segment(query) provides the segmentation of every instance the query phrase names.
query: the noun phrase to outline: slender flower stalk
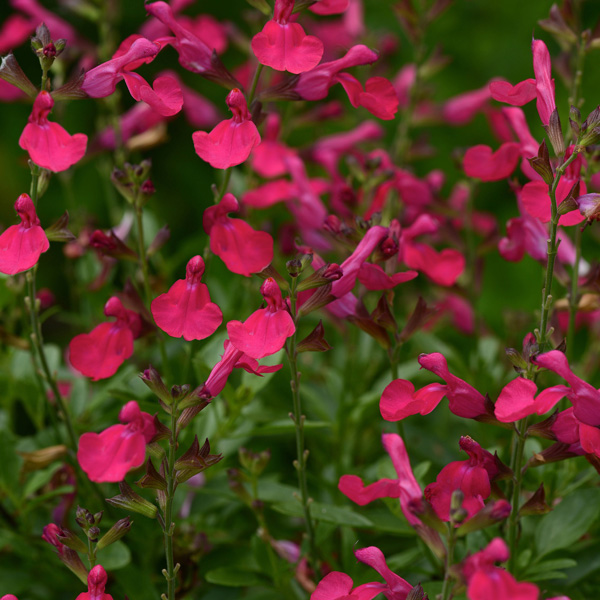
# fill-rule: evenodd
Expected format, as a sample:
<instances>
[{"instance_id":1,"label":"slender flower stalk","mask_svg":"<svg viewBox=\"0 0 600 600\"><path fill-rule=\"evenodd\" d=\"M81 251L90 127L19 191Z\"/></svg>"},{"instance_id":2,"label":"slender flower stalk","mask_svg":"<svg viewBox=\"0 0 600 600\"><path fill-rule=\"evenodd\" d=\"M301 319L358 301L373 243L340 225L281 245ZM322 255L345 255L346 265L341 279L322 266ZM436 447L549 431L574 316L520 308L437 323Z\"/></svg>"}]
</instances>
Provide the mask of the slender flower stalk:
<instances>
[{"instance_id":1,"label":"slender flower stalk","mask_svg":"<svg viewBox=\"0 0 600 600\"><path fill-rule=\"evenodd\" d=\"M508 529L507 535L510 554L510 558L508 564L508 569L511 573L515 572L517 556L517 548L519 521L519 512L520 498L523 474L522 467L524 448L527 437L527 417L515 425L516 443L512 466L513 466L514 477L511 483L512 487L511 494L511 512L509 516L507 525Z\"/></svg>"},{"instance_id":2,"label":"slender flower stalk","mask_svg":"<svg viewBox=\"0 0 600 600\"><path fill-rule=\"evenodd\" d=\"M28 291L28 299L31 329L31 343L34 349L34 355L37 354L42 370L42 377L53 393L56 404L67 428L68 442L71 449L76 452L77 448L77 439L75 435L69 412L64 399L58 387L55 376L50 369L43 345L43 338L36 295L36 278L37 264L26 275ZM37 204L38 188L40 172L40 168L32 163L31 171L32 177L30 188L30 195L35 207Z\"/></svg>"},{"instance_id":3,"label":"slender flower stalk","mask_svg":"<svg viewBox=\"0 0 600 600\"><path fill-rule=\"evenodd\" d=\"M556 191L559 183L567 168L577 157L579 153L579 148L577 145L573 152L556 170L555 176L550 190L551 208L551 228L547 252L547 263L544 287L542 291L542 299L540 327L538 333L538 343L542 352L547 349L549 333L547 327L549 314L552 301L552 289L554 270L554 265L558 248L557 231L559 219Z\"/></svg>"},{"instance_id":4,"label":"slender flower stalk","mask_svg":"<svg viewBox=\"0 0 600 600\"><path fill-rule=\"evenodd\" d=\"M442 600L449 600L451 597L454 577L452 576L451 569L453 565L454 557L454 551L456 543L456 528L452 520L448 525L448 534L447 549L445 565L445 571L441 597Z\"/></svg>"},{"instance_id":5,"label":"slender flower stalk","mask_svg":"<svg viewBox=\"0 0 600 600\"><path fill-rule=\"evenodd\" d=\"M173 521L173 501L175 489L175 471L174 467L178 433L177 424L177 410L173 405L171 415L171 434L169 440L169 446L165 477L167 485L165 493L166 497L163 522L164 534L165 552L167 569L162 571L167 581L167 595L160 596L169 600L175 600L175 588L179 564L174 565L173 539L175 524Z\"/></svg>"},{"instance_id":6,"label":"slender flower stalk","mask_svg":"<svg viewBox=\"0 0 600 600\"><path fill-rule=\"evenodd\" d=\"M579 272L581 257L581 250L582 232L581 227L576 226L575 231L575 238L574 243L576 252L573 267L571 281L571 288L569 296L569 317L567 335L567 341L566 352L570 363L573 359L573 355L575 336L575 324L579 301L578 287L579 277Z\"/></svg>"},{"instance_id":7,"label":"slender flower stalk","mask_svg":"<svg viewBox=\"0 0 600 600\"><path fill-rule=\"evenodd\" d=\"M302 413L300 390L300 373L298 369L297 328L286 344L286 350L292 378L290 382L293 402L293 411L290 415L295 424L297 460L293 463L297 471L300 494L300 500L302 505L308 542L309 552L308 560L314 570L318 572L318 566L314 526L310 511L310 500L308 492L306 464L309 452L305 449L304 432L305 417ZM290 307L295 327L297 323L297 277L292 277L289 294Z\"/></svg>"}]
</instances>

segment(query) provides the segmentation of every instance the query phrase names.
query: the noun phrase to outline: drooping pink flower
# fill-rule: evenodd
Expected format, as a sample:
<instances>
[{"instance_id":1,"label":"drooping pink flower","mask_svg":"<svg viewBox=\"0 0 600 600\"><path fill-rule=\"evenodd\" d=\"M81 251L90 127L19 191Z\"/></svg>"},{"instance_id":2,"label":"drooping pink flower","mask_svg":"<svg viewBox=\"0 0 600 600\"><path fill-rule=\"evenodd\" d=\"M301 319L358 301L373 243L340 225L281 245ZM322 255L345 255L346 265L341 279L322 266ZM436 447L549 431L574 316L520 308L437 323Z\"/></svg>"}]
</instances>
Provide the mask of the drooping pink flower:
<instances>
[{"instance_id":1,"label":"drooping pink flower","mask_svg":"<svg viewBox=\"0 0 600 600\"><path fill-rule=\"evenodd\" d=\"M69 347L69 359L73 367L82 374L90 378L94 381L112 376L123 362L133 354L133 340L139 335L141 328L140 317L135 312L125 309L118 297L114 296L107 301L104 310L104 315L116 317L116 321L102 323L97 326L88 334L80 334L71 340Z\"/></svg>"},{"instance_id":2,"label":"drooping pink flower","mask_svg":"<svg viewBox=\"0 0 600 600\"><path fill-rule=\"evenodd\" d=\"M112 596L104 592L108 578L104 568L100 565L97 565L91 569L88 575L88 592L80 593L75 600L113 600Z\"/></svg>"},{"instance_id":3,"label":"drooping pink flower","mask_svg":"<svg viewBox=\"0 0 600 600\"><path fill-rule=\"evenodd\" d=\"M87 136L80 133L71 136L60 124L48 121L48 116L54 104L52 96L46 91L41 91L35 99L32 112L19 140L20 147L28 152L31 159L35 164L55 172L64 171L79 161L85 155L87 143Z\"/></svg>"},{"instance_id":4,"label":"drooping pink flower","mask_svg":"<svg viewBox=\"0 0 600 600\"><path fill-rule=\"evenodd\" d=\"M442 399L447 394L447 386L439 383L432 383L416 391L413 384L410 381L402 379L396 379L386 386L380 400L380 411L382 416L385 420L395 422L416 414L426 415L433 411Z\"/></svg>"},{"instance_id":5,"label":"drooping pink flower","mask_svg":"<svg viewBox=\"0 0 600 600\"><path fill-rule=\"evenodd\" d=\"M384 120L390 120L394 118L399 106L399 101L393 86L390 81L383 77L374 77L367 80L365 84L364 89L360 82L354 77L347 73L341 73L336 76L336 80L343 86L353 107L361 106L365 108L375 116Z\"/></svg>"},{"instance_id":6,"label":"drooping pink flower","mask_svg":"<svg viewBox=\"0 0 600 600\"><path fill-rule=\"evenodd\" d=\"M542 415L552 409L565 394L565 386L558 386L545 389L534 399L538 387L533 381L518 377L505 386L500 393L494 407L495 416L500 422L511 423L533 414Z\"/></svg>"},{"instance_id":7,"label":"drooping pink flower","mask_svg":"<svg viewBox=\"0 0 600 600\"><path fill-rule=\"evenodd\" d=\"M594 427L600 426L600 392L591 385L578 377L571 371L566 356L561 352L557 350L538 355L532 360L535 364L553 371L566 380L570 387L562 386L555 386L555 388L562 387L566 398L573 404L575 417L581 422Z\"/></svg>"},{"instance_id":8,"label":"drooping pink flower","mask_svg":"<svg viewBox=\"0 0 600 600\"><path fill-rule=\"evenodd\" d=\"M33 32L36 26L33 21L19 14L12 14L4 22L0 28L0 54L4 55L16 48L26 41Z\"/></svg>"},{"instance_id":9,"label":"drooping pink flower","mask_svg":"<svg viewBox=\"0 0 600 600\"><path fill-rule=\"evenodd\" d=\"M367 587L368 583L353 588L353 581L350 576L341 572L334 571L327 574L319 583L314 591L311 595L310 600L371 600L381 592L378 588Z\"/></svg>"},{"instance_id":10,"label":"drooping pink flower","mask_svg":"<svg viewBox=\"0 0 600 600\"><path fill-rule=\"evenodd\" d=\"M449 401L449 407L452 413L460 417L475 419L489 417L489 404L481 393L463 380L450 373L447 364L445 357L440 353L432 353L430 354L420 354L418 361L422 368L429 370L443 379L446 383L446 396Z\"/></svg>"},{"instance_id":11,"label":"drooping pink flower","mask_svg":"<svg viewBox=\"0 0 600 600\"><path fill-rule=\"evenodd\" d=\"M262 31L256 34L253 38L251 44L252 49L259 62L278 71L286 71L297 74L313 69L319 62L323 54L323 44L318 38L305 34L304 29L297 23L289 22L296 0L275 0L274 18L266 23Z\"/></svg>"},{"instance_id":12,"label":"drooping pink flower","mask_svg":"<svg viewBox=\"0 0 600 600\"><path fill-rule=\"evenodd\" d=\"M81 39L78 35L75 28L52 11L47 9L36 0L11 0L10 3L13 8L22 12L29 16L32 27L32 31L41 23L45 23L55 40L62 38L67 39L70 45L75 45L80 43Z\"/></svg>"},{"instance_id":13,"label":"drooping pink flower","mask_svg":"<svg viewBox=\"0 0 600 600\"><path fill-rule=\"evenodd\" d=\"M286 304L283 300L280 288L273 278L267 278L261 287L261 292L267 304L266 308L259 309L247 318L245 322L231 321L227 325L227 331L232 345L252 358L259 359L277 352L283 348L287 338L294 334L295 326Z\"/></svg>"},{"instance_id":14,"label":"drooping pink flower","mask_svg":"<svg viewBox=\"0 0 600 600\"><path fill-rule=\"evenodd\" d=\"M206 266L201 256L194 256L188 263L186 269L186 278L178 280L167 292L154 299L151 304L151 312L158 327L173 337L183 337L187 341L204 339L214 333L221 323L223 318L222 312L217 305L211 302L207 286L200 282Z\"/></svg>"},{"instance_id":15,"label":"drooping pink flower","mask_svg":"<svg viewBox=\"0 0 600 600\"><path fill-rule=\"evenodd\" d=\"M378 54L372 50L363 45L356 45L349 49L345 56L339 59L321 64L309 71L302 73L294 89L300 96L303 100L323 100L328 94L329 88L337 82L336 76L342 71L349 68L361 65L371 64L377 60Z\"/></svg>"},{"instance_id":16,"label":"drooping pink flower","mask_svg":"<svg viewBox=\"0 0 600 600\"><path fill-rule=\"evenodd\" d=\"M483 145L479 145L469 148L465 154L463 161L463 168L467 177L477 178L483 181L497 181L509 177L517 166L521 153L519 144L512 142L506 142L494 153L489 146Z\"/></svg>"},{"instance_id":17,"label":"drooping pink flower","mask_svg":"<svg viewBox=\"0 0 600 600\"><path fill-rule=\"evenodd\" d=\"M141 411L136 401L130 401L120 410L119 419L122 424L113 425L99 434L91 432L85 433L80 437L77 455L77 459L81 467L91 480L95 482L121 482L129 470L141 466L144 462L146 444L150 442L155 434L154 417L148 413Z\"/></svg>"},{"instance_id":18,"label":"drooping pink flower","mask_svg":"<svg viewBox=\"0 0 600 600\"><path fill-rule=\"evenodd\" d=\"M491 486L490 481L499 473L493 455L484 449L476 442L468 436L462 436L459 443L461 449L469 455L469 459L465 461L455 461L445 466L438 475L435 482L428 485L424 491L425 498L429 501L439 518L444 521L450 521L450 509L452 493L456 490L461 490L464 495L462 506L467 512L467 520L483 508L485 499L491 494Z\"/></svg>"},{"instance_id":19,"label":"drooping pink flower","mask_svg":"<svg viewBox=\"0 0 600 600\"><path fill-rule=\"evenodd\" d=\"M21 220L21 224L8 227L0 236L0 272L11 275L28 270L38 262L40 255L48 250L49 242L37 216L32 200L27 194L21 194L15 203L14 207Z\"/></svg>"},{"instance_id":20,"label":"drooping pink flower","mask_svg":"<svg viewBox=\"0 0 600 600\"><path fill-rule=\"evenodd\" d=\"M536 84L536 79L527 79L512 86L508 81L498 80L490 82L489 87L490 93L493 99L502 102L515 106L522 106L526 104L537 97Z\"/></svg>"},{"instance_id":21,"label":"drooping pink flower","mask_svg":"<svg viewBox=\"0 0 600 600\"><path fill-rule=\"evenodd\" d=\"M222 259L230 271L246 276L260 272L270 264L273 258L273 239L268 233L254 230L250 225L241 219L233 219L227 216L229 212L239 212L239 203L232 194L226 193L218 205L207 208L203 216L203 226L205 231L210 237L210 245L211 251Z\"/></svg>"},{"instance_id":22,"label":"drooping pink flower","mask_svg":"<svg viewBox=\"0 0 600 600\"><path fill-rule=\"evenodd\" d=\"M192 136L195 150L199 157L216 168L224 169L241 164L248 158L253 148L259 145L261 141L261 137L248 109L245 97L239 89L235 88L227 95L226 102L233 114L232 118L221 122L209 133L202 131L194 132Z\"/></svg>"},{"instance_id":23,"label":"drooping pink flower","mask_svg":"<svg viewBox=\"0 0 600 600\"><path fill-rule=\"evenodd\" d=\"M550 429L556 440L564 444L568 444L567 452L577 455L589 454L600 458L600 431L597 427L591 426L582 422L575 416L573 406L567 409L558 413L555 420Z\"/></svg>"},{"instance_id":24,"label":"drooping pink flower","mask_svg":"<svg viewBox=\"0 0 600 600\"><path fill-rule=\"evenodd\" d=\"M401 507L404 515L410 524L414 526L420 524L418 517L412 512L411 507L418 506L422 500L423 493L413 474L408 455L402 438L396 434L382 434L382 440L383 446L390 456L398 476L397 479L381 479L365 487L361 478L354 475L343 475L339 480L338 489L352 501L362 506L381 498L399 498Z\"/></svg>"},{"instance_id":25,"label":"drooping pink flower","mask_svg":"<svg viewBox=\"0 0 600 600\"><path fill-rule=\"evenodd\" d=\"M232 373L234 368L242 368L248 372L262 377L263 373L270 373L278 371L284 365L259 365L256 359L251 358L238 349L227 339L224 343L224 352L220 360L216 363L202 388L207 397L214 398L223 390L227 382L228 377Z\"/></svg>"},{"instance_id":26,"label":"drooping pink flower","mask_svg":"<svg viewBox=\"0 0 600 600\"><path fill-rule=\"evenodd\" d=\"M56 552L59 558L81 581L85 581L87 576L87 571L77 552L62 543L57 536L63 534L62 529L53 522L43 527L42 539L56 548Z\"/></svg>"},{"instance_id":27,"label":"drooping pink flower","mask_svg":"<svg viewBox=\"0 0 600 600\"><path fill-rule=\"evenodd\" d=\"M96 98L109 96L115 91L117 83L123 78L125 73L129 72L144 63L152 60L160 50L160 45L140 36L135 35L126 39L111 59L88 71L85 76L82 88L90 97Z\"/></svg>"},{"instance_id":28,"label":"drooping pink flower","mask_svg":"<svg viewBox=\"0 0 600 600\"><path fill-rule=\"evenodd\" d=\"M539 588L533 584L526 582L517 582L512 575L502 568L495 566L494 562L506 562L510 556L506 543L500 538L494 538L485 549L470 556L463 563L462 572L467 584L467 596L469 600L539 600Z\"/></svg>"},{"instance_id":29,"label":"drooping pink flower","mask_svg":"<svg viewBox=\"0 0 600 600\"><path fill-rule=\"evenodd\" d=\"M548 125L551 115L556 108L555 101L554 81L551 76L551 63L549 51L543 41L532 39L533 66L536 84L537 102L537 109L543 125Z\"/></svg>"}]
</instances>

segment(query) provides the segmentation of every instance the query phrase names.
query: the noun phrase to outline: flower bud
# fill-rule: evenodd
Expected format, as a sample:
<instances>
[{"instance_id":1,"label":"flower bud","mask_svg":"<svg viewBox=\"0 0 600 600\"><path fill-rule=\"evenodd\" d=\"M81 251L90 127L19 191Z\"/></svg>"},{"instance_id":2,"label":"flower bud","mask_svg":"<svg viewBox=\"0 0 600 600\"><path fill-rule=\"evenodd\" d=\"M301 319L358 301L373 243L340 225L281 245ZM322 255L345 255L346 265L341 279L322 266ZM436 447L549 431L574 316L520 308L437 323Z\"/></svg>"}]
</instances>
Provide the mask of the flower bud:
<instances>
[{"instance_id":1,"label":"flower bud","mask_svg":"<svg viewBox=\"0 0 600 600\"><path fill-rule=\"evenodd\" d=\"M297 353L309 351L316 352L322 352L332 349L328 342L324 338L324 328L321 319L319 323L311 333L297 344Z\"/></svg>"},{"instance_id":2,"label":"flower bud","mask_svg":"<svg viewBox=\"0 0 600 600\"><path fill-rule=\"evenodd\" d=\"M120 494L112 498L105 500L111 505L128 510L139 513L149 518L156 518L158 512L157 507L133 491L133 489L124 481L119 483Z\"/></svg>"},{"instance_id":3,"label":"flower bud","mask_svg":"<svg viewBox=\"0 0 600 600\"><path fill-rule=\"evenodd\" d=\"M150 364L149 367L139 375L140 378L152 392L164 402L167 404L171 404L172 398L158 371Z\"/></svg>"},{"instance_id":4,"label":"flower bud","mask_svg":"<svg viewBox=\"0 0 600 600\"><path fill-rule=\"evenodd\" d=\"M587 117L583 124L581 126L581 137L577 140L578 145L583 147L597 144L600 139L600 106L597 106Z\"/></svg>"},{"instance_id":5,"label":"flower bud","mask_svg":"<svg viewBox=\"0 0 600 600\"><path fill-rule=\"evenodd\" d=\"M547 134L556 155L559 156L563 156L565 152L565 147L558 109L555 108L550 116L548 125L544 125L544 128Z\"/></svg>"},{"instance_id":6,"label":"flower bud","mask_svg":"<svg viewBox=\"0 0 600 600\"><path fill-rule=\"evenodd\" d=\"M58 541L74 551L84 554L88 551L87 545L76 535L68 529L60 529L56 534L56 538Z\"/></svg>"},{"instance_id":7,"label":"flower bud","mask_svg":"<svg viewBox=\"0 0 600 600\"><path fill-rule=\"evenodd\" d=\"M129 516L116 522L100 539L97 544L96 550L101 550L106 547L122 538L131 528L132 522Z\"/></svg>"},{"instance_id":8,"label":"flower bud","mask_svg":"<svg viewBox=\"0 0 600 600\"><path fill-rule=\"evenodd\" d=\"M459 537L475 531L489 527L505 519L510 515L511 510L511 506L505 499L500 499L489 503L482 509L478 512L470 519L459 527L456 532Z\"/></svg>"}]
</instances>

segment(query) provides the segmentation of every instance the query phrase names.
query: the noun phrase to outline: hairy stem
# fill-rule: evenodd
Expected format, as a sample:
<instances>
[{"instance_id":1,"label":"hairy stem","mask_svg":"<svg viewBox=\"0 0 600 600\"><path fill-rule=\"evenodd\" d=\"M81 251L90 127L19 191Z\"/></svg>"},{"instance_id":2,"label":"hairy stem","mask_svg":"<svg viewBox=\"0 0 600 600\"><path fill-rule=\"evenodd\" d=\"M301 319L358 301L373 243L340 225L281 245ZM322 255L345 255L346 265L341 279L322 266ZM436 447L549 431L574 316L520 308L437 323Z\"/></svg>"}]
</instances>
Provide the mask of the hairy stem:
<instances>
[{"instance_id":1,"label":"hairy stem","mask_svg":"<svg viewBox=\"0 0 600 600\"><path fill-rule=\"evenodd\" d=\"M178 568L174 564L173 541L173 537L175 525L173 521L173 502L175 487L175 475L174 468L178 434L177 429L176 409L172 406L171 421L171 435L169 441L169 445L166 474L167 487L166 492L166 498L164 514L164 536L165 552L167 568L163 573L167 581L167 600L175 600L175 587Z\"/></svg>"},{"instance_id":2,"label":"hairy stem","mask_svg":"<svg viewBox=\"0 0 600 600\"><path fill-rule=\"evenodd\" d=\"M522 467L524 448L527 437L527 418L524 418L515 428L515 433L517 437L514 458L512 462L514 475L512 483L511 504L511 512L508 519L508 527L507 538L510 554L508 565L508 570L514 574L517 558L517 547L519 523L519 507L523 473Z\"/></svg>"},{"instance_id":3,"label":"hairy stem","mask_svg":"<svg viewBox=\"0 0 600 600\"><path fill-rule=\"evenodd\" d=\"M456 529L454 523L451 521L448 525L449 528L448 533L448 538L445 568L445 572L441 597L442 600L449 600L452 596L451 592L452 590L453 577L450 570L453 565L454 557L454 551L456 543Z\"/></svg>"}]
</instances>

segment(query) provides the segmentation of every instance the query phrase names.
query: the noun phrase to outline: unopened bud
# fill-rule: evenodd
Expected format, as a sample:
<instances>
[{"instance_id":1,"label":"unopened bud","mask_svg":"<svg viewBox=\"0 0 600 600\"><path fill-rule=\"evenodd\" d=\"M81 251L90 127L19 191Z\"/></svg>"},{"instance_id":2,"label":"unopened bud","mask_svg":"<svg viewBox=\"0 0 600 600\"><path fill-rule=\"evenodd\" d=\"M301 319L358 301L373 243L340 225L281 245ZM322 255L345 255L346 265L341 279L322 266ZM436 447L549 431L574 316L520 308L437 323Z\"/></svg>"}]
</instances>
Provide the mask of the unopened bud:
<instances>
[{"instance_id":1,"label":"unopened bud","mask_svg":"<svg viewBox=\"0 0 600 600\"><path fill-rule=\"evenodd\" d=\"M133 489L124 481L119 483L119 489L121 493L117 496L106 500L111 505L131 511L139 513L149 518L156 518L158 512L157 507L133 491Z\"/></svg>"},{"instance_id":2,"label":"unopened bud","mask_svg":"<svg viewBox=\"0 0 600 600\"><path fill-rule=\"evenodd\" d=\"M555 108L553 112L551 113L548 125L544 127L556 155L559 156L564 156L565 148L564 142L558 109Z\"/></svg>"},{"instance_id":3,"label":"unopened bud","mask_svg":"<svg viewBox=\"0 0 600 600\"><path fill-rule=\"evenodd\" d=\"M96 549L101 550L106 547L122 538L131 528L132 522L129 516L116 522L97 543Z\"/></svg>"}]
</instances>

